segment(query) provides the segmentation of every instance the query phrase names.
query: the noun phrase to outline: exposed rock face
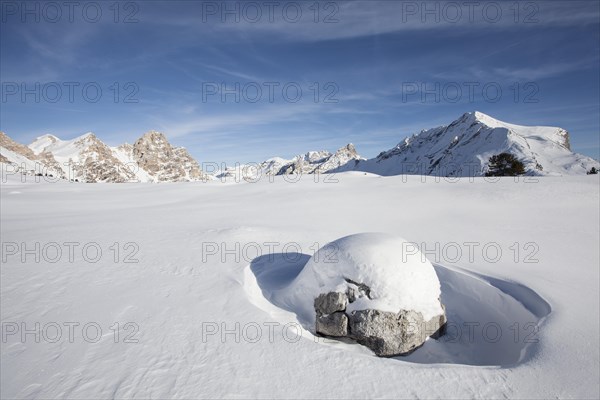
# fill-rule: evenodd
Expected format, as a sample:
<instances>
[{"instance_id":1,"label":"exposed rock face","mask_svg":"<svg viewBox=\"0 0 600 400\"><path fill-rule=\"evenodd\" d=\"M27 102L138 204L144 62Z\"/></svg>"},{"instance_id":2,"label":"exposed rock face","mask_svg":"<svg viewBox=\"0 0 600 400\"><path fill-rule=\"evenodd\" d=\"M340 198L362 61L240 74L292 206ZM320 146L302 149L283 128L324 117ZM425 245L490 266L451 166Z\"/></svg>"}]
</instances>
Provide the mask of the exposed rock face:
<instances>
[{"instance_id":1,"label":"exposed rock face","mask_svg":"<svg viewBox=\"0 0 600 400\"><path fill-rule=\"evenodd\" d=\"M13 152L21 155L31 160L35 160L36 156L32 150L26 146L18 143L13 140L4 133L0 131L0 147L4 148Z\"/></svg>"},{"instance_id":2,"label":"exposed rock face","mask_svg":"<svg viewBox=\"0 0 600 400\"><path fill-rule=\"evenodd\" d=\"M49 151L44 151L36 155L38 156L36 159L44 165L50 174L62 178L67 178L60 164Z\"/></svg>"},{"instance_id":3,"label":"exposed rock face","mask_svg":"<svg viewBox=\"0 0 600 400\"><path fill-rule=\"evenodd\" d=\"M343 312L337 312L327 315L317 315L316 324L317 332L327 336L337 337L341 337L348 336L348 319L347 315Z\"/></svg>"},{"instance_id":4,"label":"exposed rock face","mask_svg":"<svg viewBox=\"0 0 600 400\"><path fill-rule=\"evenodd\" d=\"M178 148L172 147L163 134L155 131L150 131L144 135L133 144L132 153L134 161L153 178L157 181L162 182L168 181L173 182L195 180L201 180L205 177L198 164L189 154L184 148Z\"/></svg>"},{"instance_id":5,"label":"exposed rock face","mask_svg":"<svg viewBox=\"0 0 600 400\"><path fill-rule=\"evenodd\" d=\"M43 166L44 175L53 176L80 182L125 182L135 180L135 174L116 157L111 149L92 133L88 133L69 141L63 141L51 135L45 135L37 139L29 146L36 158Z\"/></svg>"},{"instance_id":6,"label":"exposed rock face","mask_svg":"<svg viewBox=\"0 0 600 400\"><path fill-rule=\"evenodd\" d=\"M352 312L349 317L349 336L371 349L379 356L389 356L407 354L423 344L428 336L438 335L446 321L444 315L436 317L429 321L424 320L422 314L411 310L402 310L397 313L386 312L377 310L361 310Z\"/></svg>"},{"instance_id":7,"label":"exposed rock face","mask_svg":"<svg viewBox=\"0 0 600 400\"><path fill-rule=\"evenodd\" d=\"M328 151L310 151L308 153L294 157L293 160L280 168L276 175L297 174L309 174L314 172L321 164L325 162L332 156Z\"/></svg>"},{"instance_id":8,"label":"exposed rock face","mask_svg":"<svg viewBox=\"0 0 600 400\"><path fill-rule=\"evenodd\" d=\"M202 172L198 164L185 149L171 146L162 133L152 131L144 135L133 145L125 144L112 148L105 144L91 132L71 140L61 140L55 136L47 134L38 138L27 147L16 142L0 131L0 162L13 165L11 172L16 171L23 174L50 176L80 182L165 182L206 180L208 176Z\"/></svg>"},{"instance_id":9,"label":"exposed rock face","mask_svg":"<svg viewBox=\"0 0 600 400\"><path fill-rule=\"evenodd\" d=\"M279 157L274 157L263 162L258 165L265 175L269 176L273 175L277 175L283 166L288 164L290 161Z\"/></svg>"},{"instance_id":10,"label":"exposed rock face","mask_svg":"<svg viewBox=\"0 0 600 400\"><path fill-rule=\"evenodd\" d=\"M391 356L408 354L423 344L428 336L439 337L442 333L447 320L444 313L425 322L422 313L411 310L400 310L396 313L373 309L357 310L346 313L346 306L361 297L366 296L370 289L364 285L352 283L345 293L333 292L319 295L314 302L316 315L315 328L318 334L334 337L348 337L369 348L378 356Z\"/></svg>"},{"instance_id":11,"label":"exposed rock face","mask_svg":"<svg viewBox=\"0 0 600 400\"><path fill-rule=\"evenodd\" d=\"M329 293L321 295L315 299L315 308L319 313L324 314L331 314L337 311L344 311L348 302L347 294L343 293L335 292L331 292Z\"/></svg>"},{"instance_id":12,"label":"exposed rock face","mask_svg":"<svg viewBox=\"0 0 600 400\"><path fill-rule=\"evenodd\" d=\"M86 182L126 182L135 180L135 176L133 172L119 161L114 155L111 149L97 138L94 134L89 134L74 142L76 146L82 150L78 153L79 162L73 162L72 169L74 172L74 178Z\"/></svg>"},{"instance_id":13,"label":"exposed rock face","mask_svg":"<svg viewBox=\"0 0 600 400\"><path fill-rule=\"evenodd\" d=\"M316 331L328 336L340 337L347 336L348 330L348 318L344 312L345 311L348 300L346 293L331 292L326 294L323 294L316 298L314 303L316 312Z\"/></svg>"},{"instance_id":14,"label":"exposed rock face","mask_svg":"<svg viewBox=\"0 0 600 400\"><path fill-rule=\"evenodd\" d=\"M4 133L0 131L0 162L8 164L12 166L11 172L16 172L25 175L30 175L47 176L61 178L67 177L59 164L49 152L42 152L37 154L30 148L24 145L18 143L13 140ZM57 138L50 135L46 135L45 139L50 143Z\"/></svg>"},{"instance_id":15,"label":"exposed rock face","mask_svg":"<svg viewBox=\"0 0 600 400\"><path fill-rule=\"evenodd\" d=\"M332 155L314 170L315 172L322 173L327 173L334 170L351 170L361 158L352 143L351 143L339 149Z\"/></svg>"}]
</instances>

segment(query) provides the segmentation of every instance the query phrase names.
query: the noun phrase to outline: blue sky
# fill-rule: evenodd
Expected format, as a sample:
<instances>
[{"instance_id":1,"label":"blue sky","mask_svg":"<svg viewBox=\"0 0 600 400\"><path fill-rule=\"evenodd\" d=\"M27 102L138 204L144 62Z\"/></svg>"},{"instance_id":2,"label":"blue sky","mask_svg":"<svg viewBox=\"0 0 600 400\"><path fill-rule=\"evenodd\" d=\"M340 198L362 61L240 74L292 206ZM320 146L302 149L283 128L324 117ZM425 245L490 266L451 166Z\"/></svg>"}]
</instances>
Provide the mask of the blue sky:
<instances>
[{"instance_id":1,"label":"blue sky","mask_svg":"<svg viewBox=\"0 0 600 400\"><path fill-rule=\"evenodd\" d=\"M19 142L27 143L47 132L68 140L91 130L110 146L133 141L151 128L164 132L173 144L186 147L201 162L237 162L260 161L273 156L289 157L310 150L334 150L351 141L363 157L372 157L419 130L449 123L465 112L477 110L514 124L560 126L570 131L573 151L599 158L600 106L600 13L598 1L449 2L362 1L330 2L242 2L148 1L79 3L71 9L63 3L1 1L0 68L2 87L0 129Z\"/></svg>"}]
</instances>

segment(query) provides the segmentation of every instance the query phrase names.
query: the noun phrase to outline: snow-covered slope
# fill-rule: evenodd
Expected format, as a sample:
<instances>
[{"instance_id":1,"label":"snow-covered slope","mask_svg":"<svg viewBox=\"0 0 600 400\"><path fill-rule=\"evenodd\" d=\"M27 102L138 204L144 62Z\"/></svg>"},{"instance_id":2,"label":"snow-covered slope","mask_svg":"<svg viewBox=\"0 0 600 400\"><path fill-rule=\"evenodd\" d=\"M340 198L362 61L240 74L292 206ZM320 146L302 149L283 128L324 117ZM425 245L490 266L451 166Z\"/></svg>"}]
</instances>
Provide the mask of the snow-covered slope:
<instances>
[{"instance_id":1,"label":"snow-covered slope","mask_svg":"<svg viewBox=\"0 0 600 400\"><path fill-rule=\"evenodd\" d=\"M193 184L145 185L134 184L90 185L22 183L17 177L0 185L2 242L13 247L3 249L6 260L0 269L0 305L5 339L0 347L0 398L54 399L143 398L376 398L387 399L410 398L584 398L599 398L599 268L599 176L562 176L528 181L503 178L493 183L481 178L450 181L412 176L383 177L351 172L337 175L337 184L323 184L306 175L293 184L280 175L251 184L227 185L217 181ZM432 262L441 284L441 293L450 329L440 340L430 340L408 357L378 358L362 346L318 338L299 326L297 315L274 303L270 295L293 280L317 249L341 236L368 231L399 235L414 243ZM72 260L66 243L77 242ZM40 261L31 253L38 242ZM19 247L28 248L23 262ZM56 246L63 250L57 261Z\"/></svg>"},{"instance_id":2,"label":"snow-covered slope","mask_svg":"<svg viewBox=\"0 0 600 400\"><path fill-rule=\"evenodd\" d=\"M528 175L583 175L592 167L598 168L598 161L571 151L568 132L562 128L538 126L522 126L506 123L479 112L467 113L448 125L426 130L407 138L392 149L381 153L375 158L358 162L354 169L384 175L412 174L448 176L480 176L485 173L490 156L504 152L511 153L524 163Z\"/></svg>"},{"instance_id":3,"label":"snow-covered slope","mask_svg":"<svg viewBox=\"0 0 600 400\"><path fill-rule=\"evenodd\" d=\"M114 156L123 164L128 167L129 170L135 174L137 181L142 182L153 182L152 176L138 165L133 155L133 145L128 143L124 143L124 144L111 148Z\"/></svg>"},{"instance_id":4,"label":"snow-covered slope","mask_svg":"<svg viewBox=\"0 0 600 400\"><path fill-rule=\"evenodd\" d=\"M36 156L32 150L26 146L18 143L13 140L9 137L4 132L0 131L0 148L3 150L7 150L14 154L18 154L21 156L30 160L35 160Z\"/></svg>"},{"instance_id":5,"label":"snow-covered slope","mask_svg":"<svg viewBox=\"0 0 600 400\"><path fill-rule=\"evenodd\" d=\"M91 132L73 139L64 141L52 135L45 135L36 139L29 147L38 156L45 154L51 155L67 179L82 182L126 182L135 180L135 175L130 169L116 158L111 148L106 145Z\"/></svg>"},{"instance_id":6,"label":"snow-covered slope","mask_svg":"<svg viewBox=\"0 0 600 400\"><path fill-rule=\"evenodd\" d=\"M214 177L222 181L233 182L239 182L243 181L252 182L268 176L271 177L276 175L282 167L283 165L287 165L292 160L288 160L278 157L274 157L259 163L237 164L233 166L230 166L215 172Z\"/></svg>"}]
</instances>

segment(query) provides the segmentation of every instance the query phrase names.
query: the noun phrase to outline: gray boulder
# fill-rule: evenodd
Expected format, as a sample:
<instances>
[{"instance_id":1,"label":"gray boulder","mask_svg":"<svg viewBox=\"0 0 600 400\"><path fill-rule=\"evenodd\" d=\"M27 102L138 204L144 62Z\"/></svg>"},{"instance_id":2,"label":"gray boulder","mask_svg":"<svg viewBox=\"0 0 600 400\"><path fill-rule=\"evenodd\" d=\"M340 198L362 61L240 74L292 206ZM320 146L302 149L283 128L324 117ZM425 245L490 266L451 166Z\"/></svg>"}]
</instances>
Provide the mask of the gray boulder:
<instances>
[{"instance_id":1,"label":"gray boulder","mask_svg":"<svg viewBox=\"0 0 600 400\"><path fill-rule=\"evenodd\" d=\"M345 311L348 302L348 298L345 293L333 292L329 292L331 293L322 294L317 297L314 302L315 309L318 314L324 315L331 314L337 311Z\"/></svg>"},{"instance_id":2,"label":"gray boulder","mask_svg":"<svg viewBox=\"0 0 600 400\"><path fill-rule=\"evenodd\" d=\"M337 312L327 315L317 316L316 321L316 330L321 334L326 336L339 337L344 337L348 335L348 319L347 315L343 312Z\"/></svg>"},{"instance_id":3,"label":"gray boulder","mask_svg":"<svg viewBox=\"0 0 600 400\"><path fill-rule=\"evenodd\" d=\"M428 321L424 320L421 313L410 310L402 310L397 313L369 309L351 312L349 316L349 337L368 347L378 356L390 356L408 354L424 343L427 337L440 334L442 327L445 323L445 316L438 316Z\"/></svg>"},{"instance_id":4,"label":"gray boulder","mask_svg":"<svg viewBox=\"0 0 600 400\"><path fill-rule=\"evenodd\" d=\"M331 292L329 293L320 295L315 299L314 304L316 315L316 331L324 335L329 336L340 337L347 336L348 318L344 312L348 303L348 298L345 293Z\"/></svg>"},{"instance_id":5,"label":"gray boulder","mask_svg":"<svg viewBox=\"0 0 600 400\"><path fill-rule=\"evenodd\" d=\"M346 309L348 304L363 296L369 296L369 288L357 283L351 282L346 293L332 292L319 295L314 302L316 317L315 326L317 334L335 337L346 337L354 340L363 345L369 347L377 356L391 356L408 354L423 344L429 336L437 338L443 334L446 321L445 312L426 321L421 313L411 310L401 310L396 313L372 309L353 311L347 314Z\"/></svg>"}]
</instances>

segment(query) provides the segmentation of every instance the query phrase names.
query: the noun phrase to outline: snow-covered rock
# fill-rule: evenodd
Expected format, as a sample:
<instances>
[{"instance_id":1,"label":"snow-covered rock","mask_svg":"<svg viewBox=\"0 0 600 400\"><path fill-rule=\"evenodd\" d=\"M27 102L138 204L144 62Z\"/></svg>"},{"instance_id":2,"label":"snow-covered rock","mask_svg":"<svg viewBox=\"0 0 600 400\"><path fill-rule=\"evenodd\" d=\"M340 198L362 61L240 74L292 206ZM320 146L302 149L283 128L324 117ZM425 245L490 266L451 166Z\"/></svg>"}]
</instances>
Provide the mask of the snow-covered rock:
<instances>
[{"instance_id":1,"label":"snow-covered rock","mask_svg":"<svg viewBox=\"0 0 600 400\"><path fill-rule=\"evenodd\" d=\"M332 336L347 336L368 347L381 357L408 353L423 344L427 337L439 333L446 321L444 308L440 301L440 283L432 264L401 237L380 233L362 233L344 237L328 244L314 254L297 277L285 291L287 300L305 320L314 321L316 333Z\"/></svg>"}]
</instances>

